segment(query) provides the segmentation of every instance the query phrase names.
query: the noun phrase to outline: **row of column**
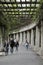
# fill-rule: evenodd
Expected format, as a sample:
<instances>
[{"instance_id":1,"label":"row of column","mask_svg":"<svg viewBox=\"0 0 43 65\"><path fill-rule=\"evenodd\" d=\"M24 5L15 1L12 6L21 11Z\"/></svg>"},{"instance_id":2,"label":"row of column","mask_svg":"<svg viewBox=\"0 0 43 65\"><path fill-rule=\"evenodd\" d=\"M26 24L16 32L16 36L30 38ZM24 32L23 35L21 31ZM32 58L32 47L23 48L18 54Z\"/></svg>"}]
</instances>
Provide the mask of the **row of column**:
<instances>
[{"instance_id":1,"label":"row of column","mask_svg":"<svg viewBox=\"0 0 43 65\"><path fill-rule=\"evenodd\" d=\"M36 32L35 32L35 42L34 42L34 30L33 29L31 29L31 32L30 31L28 31L25 33L25 31L24 32L20 32L19 34L18 33L14 34L14 39L16 38L18 40L20 41L20 44L21 42L25 42L27 40L29 43L31 39L31 45L33 46L34 44L35 43L38 46L39 45L39 29L38 29L38 26L36 26ZM30 36L32 36L30 37ZM31 34L31 35L30 35Z\"/></svg>"},{"instance_id":2,"label":"row of column","mask_svg":"<svg viewBox=\"0 0 43 65\"><path fill-rule=\"evenodd\" d=\"M39 53L43 54L42 49L43 51L43 21L41 21L41 24L36 26L33 28L29 30L17 33L14 34L14 39L17 38L15 39L19 40L20 44L23 43L25 43L26 40L30 43L32 48L34 48L34 50L38 51L36 52L42 51ZM40 27L40 25L41 25L41 26Z\"/></svg>"},{"instance_id":3,"label":"row of column","mask_svg":"<svg viewBox=\"0 0 43 65\"><path fill-rule=\"evenodd\" d=\"M38 26L36 26L34 31L34 28L30 30L18 33L14 34L14 40L16 37L17 41L18 39L21 44L22 42L25 43L26 39L30 44L31 42L31 46L37 45L35 46L38 47L40 42L39 43L40 32Z\"/></svg>"},{"instance_id":4,"label":"row of column","mask_svg":"<svg viewBox=\"0 0 43 65\"><path fill-rule=\"evenodd\" d=\"M30 37L29 39L30 35L29 31L27 31L26 30L26 34L24 30L24 32L22 32L14 34L14 39L17 38L15 39L19 40L20 44L23 43L27 42L25 41L27 40L29 42Z\"/></svg>"},{"instance_id":5,"label":"row of column","mask_svg":"<svg viewBox=\"0 0 43 65\"><path fill-rule=\"evenodd\" d=\"M38 25L34 28L36 28L35 32L35 36L34 33L34 29L31 29L31 46L36 52L42 56L43 56L43 22L42 20L39 26Z\"/></svg>"},{"instance_id":6,"label":"row of column","mask_svg":"<svg viewBox=\"0 0 43 65\"><path fill-rule=\"evenodd\" d=\"M36 26L34 31L34 27L32 30L31 28L31 47L35 49L34 50L38 52L40 47L42 46L40 46L41 44L40 39L41 41L40 37L41 33L40 34L40 30L38 26Z\"/></svg>"}]
</instances>

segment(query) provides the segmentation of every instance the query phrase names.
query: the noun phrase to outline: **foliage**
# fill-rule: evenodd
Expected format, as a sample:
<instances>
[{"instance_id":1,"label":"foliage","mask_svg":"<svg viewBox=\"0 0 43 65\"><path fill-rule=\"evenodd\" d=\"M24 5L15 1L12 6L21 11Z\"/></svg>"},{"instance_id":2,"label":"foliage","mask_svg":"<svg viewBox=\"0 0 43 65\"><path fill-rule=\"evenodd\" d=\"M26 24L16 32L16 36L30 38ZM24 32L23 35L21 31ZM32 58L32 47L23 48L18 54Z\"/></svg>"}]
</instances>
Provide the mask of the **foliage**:
<instances>
[{"instance_id":1,"label":"foliage","mask_svg":"<svg viewBox=\"0 0 43 65\"><path fill-rule=\"evenodd\" d=\"M38 8L37 9L35 16L33 15L32 21L33 19L33 21L37 19L40 20L42 20L43 18L43 0L40 0L40 4Z\"/></svg>"},{"instance_id":2,"label":"foliage","mask_svg":"<svg viewBox=\"0 0 43 65\"><path fill-rule=\"evenodd\" d=\"M12 16L8 16L8 18L6 14L3 14L3 12L0 12L0 27L3 27L4 25L5 32L4 30L5 34L6 38L7 37L10 30L14 30L14 28L17 28L24 24L25 26L25 24L29 24L27 23L27 19L25 23L23 22L25 21L20 18L18 19L14 19L14 20L10 17ZM38 20L43 19L43 0L40 0L40 4L39 9L38 7L35 15L36 16L33 15L32 21L33 20L40 19ZM20 13L19 10L18 13ZM16 6L15 4L14 6Z\"/></svg>"},{"instance_id":3,"label":"foliage","mask_svg":"<svg viewBox=\"0 0 43 65\"><path fill-rule=\"evenodd\" d=\"M7 38L8 34L10 28L10 24L8 20L6 15L4 15L1 11L0 14L0 26L2 34L2 36L4 39L6 35Z\"/></svg>"}]
</instances>

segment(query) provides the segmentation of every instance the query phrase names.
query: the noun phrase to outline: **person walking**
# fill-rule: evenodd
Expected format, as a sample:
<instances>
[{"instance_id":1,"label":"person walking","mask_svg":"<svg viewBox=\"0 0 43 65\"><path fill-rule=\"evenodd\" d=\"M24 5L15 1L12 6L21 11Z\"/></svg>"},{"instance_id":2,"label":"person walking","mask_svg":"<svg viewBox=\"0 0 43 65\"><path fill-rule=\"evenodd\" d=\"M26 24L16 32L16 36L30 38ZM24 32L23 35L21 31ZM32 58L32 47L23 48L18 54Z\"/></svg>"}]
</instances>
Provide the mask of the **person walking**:
<instances>
[{"instance_id":1,"label":"person walking","mask_svg":"<svg viewBox=\"0 0 43 65\"><path fill-rule=\"evenodd\" d=\"M5 40L4 45L5 56L6 55L8 55L9 47L9 42L8 44L7 40Z\"/></svg>"},{"instance_id":2,"label":"person walking","mask_svg":"<svg viewBox=\"0 0 43 65\"><path fill-rule=\"evenodd\" d=\"M16 51L18 51L19 43L17 39L16 44Z\"/></svg>"},{"instance_id":3,"label":"person walking","mask_svg":"<svg viewBox=\"0 0 43 65\"><path fill-rule=\"evenodd\" d=\"M29 43L27 41L27 39L25 44L26 46L27 51L28 49Z\"/></svg>"},{"instance_id":4,"label":"person walking","mask_svg":"<svg viewBox=\"0 0 43 65\"><path fill-rule=\"evenodd\" d=\"M13 53L14 44L14 40L12 38L10 41L10 46L11 50L10 48L11 53Z\"/></svg>"}]
</instances>

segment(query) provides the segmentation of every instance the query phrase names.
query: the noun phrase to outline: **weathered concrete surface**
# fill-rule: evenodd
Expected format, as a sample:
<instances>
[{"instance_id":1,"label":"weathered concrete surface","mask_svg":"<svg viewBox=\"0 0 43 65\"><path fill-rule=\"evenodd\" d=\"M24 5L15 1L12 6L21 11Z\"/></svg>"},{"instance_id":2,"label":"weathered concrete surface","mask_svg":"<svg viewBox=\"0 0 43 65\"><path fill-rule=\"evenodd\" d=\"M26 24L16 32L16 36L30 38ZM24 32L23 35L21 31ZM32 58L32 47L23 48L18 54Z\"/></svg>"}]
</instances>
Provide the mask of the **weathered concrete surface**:
<instances>
[{"instance_id":1,"label":"weathered concrete surface","mask_svg":"<svg viewBox=\"0 0 43 65\"><path fill-rule=\"evenodd\" d=\"M43 58L43 21L41 21L41 47L39 53Z\"/></svg>"},{"instance_id":2,"label":"weathered concrete surface","mask_svg":"<svg viewBox=\"0 0 43 65\"><path fill-rule=\"evenodd\" d=\"M34 52L29 48L27 51L26 48L24 46L20 46L19 50L17 51L19 52L15 51L14 54L11 54L7 56L1 57L0 58L0 65L43 65L43 61L40 57L35 54L35 52Z\"/></svg>"},{"instance_id":3,"label":"weathered concrete surface","mask_svg":"<svg viewBox=\"0 0 43 65\"><path fill-rule=\"evenodd\" d=\"M40 32L38 26L36 26L36 33L35 44L34 48L35 52L37 52L38 53L40 49L39 45L40 41L39 37L40 39Z\"/></svg>"}]
</instances>

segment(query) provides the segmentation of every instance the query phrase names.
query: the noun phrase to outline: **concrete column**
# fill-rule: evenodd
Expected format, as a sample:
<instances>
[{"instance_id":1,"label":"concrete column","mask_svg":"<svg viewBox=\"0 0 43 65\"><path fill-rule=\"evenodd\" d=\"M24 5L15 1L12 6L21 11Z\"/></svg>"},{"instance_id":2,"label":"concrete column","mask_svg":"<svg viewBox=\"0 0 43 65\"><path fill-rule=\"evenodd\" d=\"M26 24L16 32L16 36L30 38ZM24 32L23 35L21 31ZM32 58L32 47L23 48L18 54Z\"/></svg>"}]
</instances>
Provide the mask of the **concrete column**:
<instances>
[{"instance_id":1,"label":"concrete column","mask_svg":"<svg viewBox=\"0 0 43 65\"><path fill-rule=\"evenodd\" d=\"M2 34L1 29L0 27L0 51L3 46L2 37L2 36L1 32Z\"/></svg>"},{"instance_id":2,"label":"concrete column","mask_svg":"<svg viewBox=\"0 0 43 65\"><path fill-rule=\"evenodd\" d=\"M23 33L23 43L25 43L26 42L25 33L24 31Z\"/></svg>"},{"instance_id":3,"label":"concrete column","mask_svg":"<svg viewBox=\"0 0 43 65\"><path fill-rule=\"evenodd\" d=\"M35 50L38 54L39 48L39 40L40 34L38 26L36 26L36 34L35 45Z\"/></svg>"},{"instance_id":4,"label":"concrete column","mask_svg":"<svg viewBox=\"0 0 43 65\"><path fill-rule=\"evenodd\" d=\"M20 40L18 39L19 37L18 36L18 32L16 35L16 40Z\"/></svg>"},{"instance_id":5,"label":"concrete column","mask_svg":"<svg viewBox=\"0 0 43 65\"><path fill-rule=\"evenodd\" d=\"M41 47L43 50L43 21L41 21Z\"/></svg>"},{"instance_id":6,"label":"concrete column","mask_svg":"<svg viewBox=\"0 0 43 65\"><path fill-rule=\"evenodd\" d=\"M1 49L3 47L2 40L2 36L1 39Z\"/></svg>"},{"instance_id":7,"label":"concrete column","mask_svg":"<svg viewBox=\"0 0 43 65\"><path fill-rule=\"evenodd\" d=\"M9 39L9 35L8 38L8 43L10 40Z\"/></svg>"},{"instance_id":8,"label":"concrete column","mask_svg":"<svg viewBox=\"0 0 43 65\"><path fill-rule=\"evenodd\" d=\"M20 32L20 45L22 42L22 32Z\"/></svg>"},{"instance_id":9,"label":"concrete column","mask_svg":"<svg viewBox=\"0 0 43 65\"><path fill-rule=\"evenodd\" d=\"M43 21L41 21L41 44L40 53L39 53L42 57L43 55Z\"/></svg>"},{"instance_id":10,"label":"concrete column","mask_svg":"<svg viewBox=\"0 0 43 65\"><path fill-rule=\"evenodd\" d=\"M14 40L15 38L15 33L14 35Z\"/></svg>"},{"instance_id":11,"label":"concrete column","mask_svg":"<svg viewBox=\"0 0 43 65\"><path fill-rule=\"evenodd\" d=\"M27 32L27 40L29 43L30 39L30 34L28 30Z\"/></svg>"},{"instance_id":12,"label":"concrete column","mask_svg":"<svg viewBox=\"0 0 43 65\"><path fill-rule=\"evenodd\" d=\"M0 52L3 47L2 41L2 37L0 35Z\"/></svg>"},{"instance_id":13,"label":"concrete column","mask_svg":"<svg viewBox=\"0 0 43 65\"><path fill-rule=\"evenodd\" d=\"M33 48L34 44L34 33L32 28L31 30L31 45Z\"/></svg>"}]
</instances>

